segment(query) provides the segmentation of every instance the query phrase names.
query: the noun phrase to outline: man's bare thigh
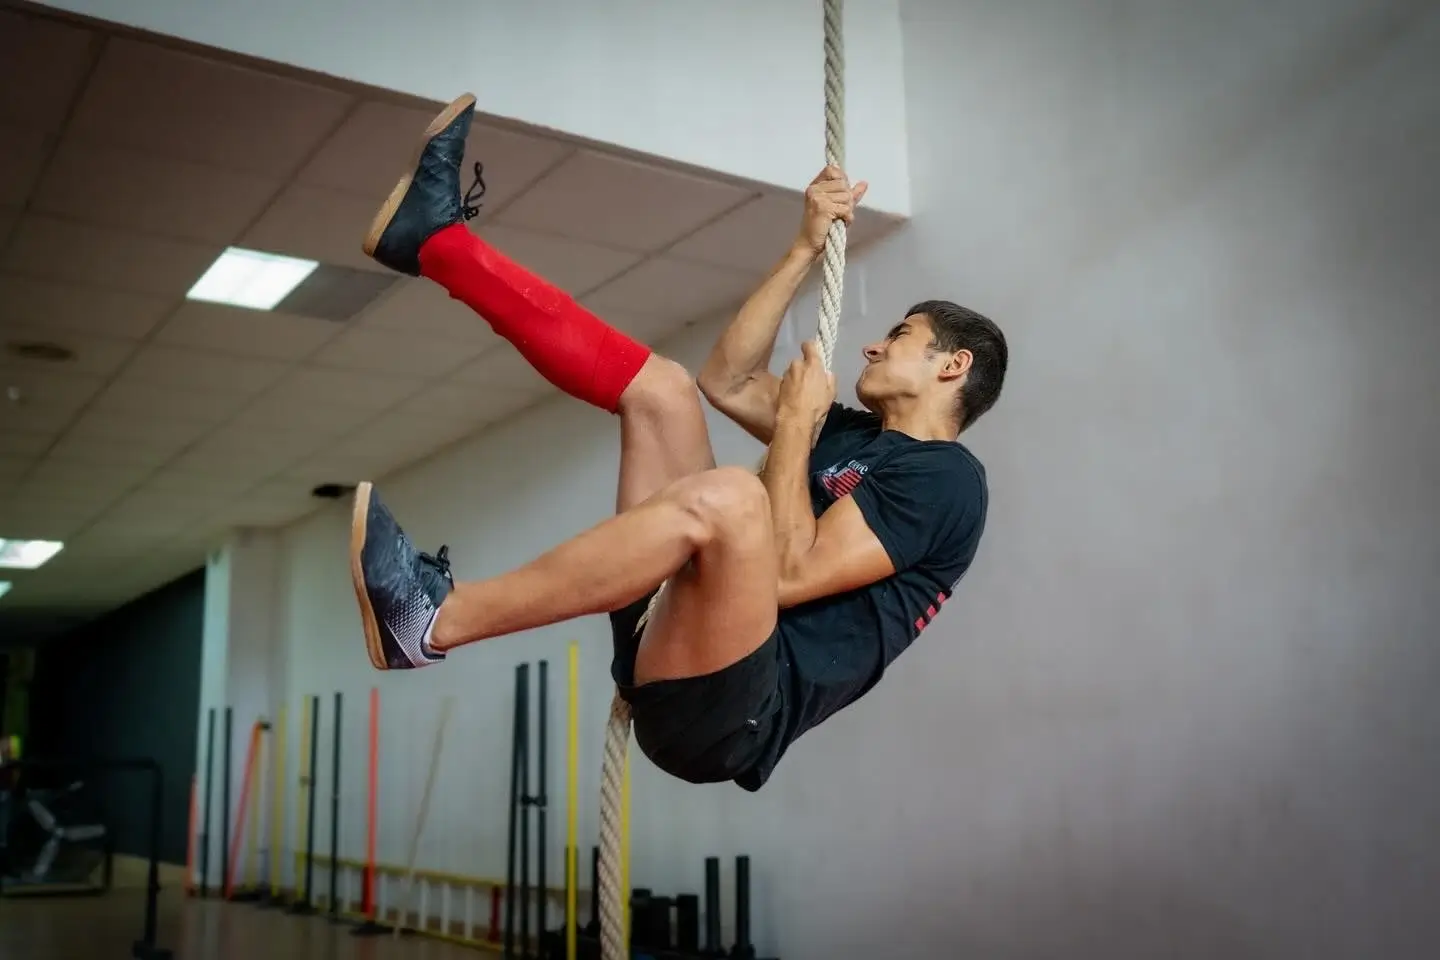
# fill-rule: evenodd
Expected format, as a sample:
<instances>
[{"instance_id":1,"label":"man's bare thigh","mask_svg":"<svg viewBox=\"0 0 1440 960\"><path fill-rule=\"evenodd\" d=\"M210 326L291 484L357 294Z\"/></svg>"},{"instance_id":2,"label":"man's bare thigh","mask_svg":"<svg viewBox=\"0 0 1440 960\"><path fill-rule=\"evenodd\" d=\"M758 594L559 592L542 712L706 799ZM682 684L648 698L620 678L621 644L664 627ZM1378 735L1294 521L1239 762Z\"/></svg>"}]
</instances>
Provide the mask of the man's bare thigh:
<instances>
[{"instance_id":1,"label":"man's bare thigh","mask_svg":"<svg viewBox=\"0 0 1440 960\"><path fill-rule=\"evenodd\" d=\"M715 467L715 461L698 391L689 373L679 364L658 355L652 354L620 399L619 413L621 424L621 450L616 512L623 512L653 496L679 479Z\"/></svg>"},{"instance_id":2,"label":"man's bare thigh","mask_svg":"<svg viewBox=\"0 0 1440 960\"><path fill-rule=\"evenodd\" d=\"M681 679L715 673L743 659L764 644L775 628L778 614L778 567L774 549L768 498L759 480L750 472L731 467L708 472L705 508L718 516L716 537L697 552L688 565L670 579L645 626L635 662L634 680L637 685L658 680Z\"/></svg>"}]
</instances>

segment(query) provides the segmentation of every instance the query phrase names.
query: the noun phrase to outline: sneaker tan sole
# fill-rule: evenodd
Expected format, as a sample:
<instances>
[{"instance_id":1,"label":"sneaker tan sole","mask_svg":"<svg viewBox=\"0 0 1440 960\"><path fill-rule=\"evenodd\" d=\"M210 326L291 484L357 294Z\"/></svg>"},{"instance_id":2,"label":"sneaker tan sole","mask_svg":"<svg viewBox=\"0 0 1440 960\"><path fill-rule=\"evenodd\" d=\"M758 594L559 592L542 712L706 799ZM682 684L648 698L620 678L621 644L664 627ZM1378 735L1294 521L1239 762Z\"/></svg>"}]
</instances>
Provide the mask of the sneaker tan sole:
<instances>
[{"instance_id":1,"label":"sneaker tan sole","mask_svg":"<svg viewBox=\"0 0 1440 960\"><path fill-rule=\"evenodd\" d=\"M370 659L375 669L388 670L380 638L378 622L368 596L363 572L362 553L366 538L368 511L373 485L369 482L362 482L357 487L352 515L352 524L350 544L350 563L352 579L361 616L362 626Z\"/></svg>"},{"instance_id":2,"label":"sneaker tan sole","mask_svg":"<svg viewBox=\"0 0 1440 960\"><path fill-rule=\"evenodd\" d=\"M400 179L374 217L362 246L365 255L373 258L381 237L393 218L413 179L415 168L429 141L449 126L459 114L476 102L475 96L467 93L459 97L441 111L426 129L424 136L414 154L408 171Z\"/></svg>"}]
</instances>

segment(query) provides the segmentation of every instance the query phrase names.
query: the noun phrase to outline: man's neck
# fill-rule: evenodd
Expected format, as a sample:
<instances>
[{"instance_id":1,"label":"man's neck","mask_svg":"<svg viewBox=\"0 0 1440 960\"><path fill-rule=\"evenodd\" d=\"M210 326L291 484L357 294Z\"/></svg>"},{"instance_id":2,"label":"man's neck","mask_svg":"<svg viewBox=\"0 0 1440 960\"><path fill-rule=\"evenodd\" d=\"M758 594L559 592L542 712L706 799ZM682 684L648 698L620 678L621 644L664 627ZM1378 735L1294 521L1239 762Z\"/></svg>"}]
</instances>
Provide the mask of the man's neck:
<instances>
[{"instance_id":1,"label":"man's neck","mask_svg":"<svg viewBox=\"0 0 1440 960\"><path fill-rule=\"evenodd\" d=\"M941 412L911 407L912 408L889 409L880 411L882 429L896 431L918 440L936 440L954 442L959 436L953 416L949 411Z\"/></svg>"}]
</instances>

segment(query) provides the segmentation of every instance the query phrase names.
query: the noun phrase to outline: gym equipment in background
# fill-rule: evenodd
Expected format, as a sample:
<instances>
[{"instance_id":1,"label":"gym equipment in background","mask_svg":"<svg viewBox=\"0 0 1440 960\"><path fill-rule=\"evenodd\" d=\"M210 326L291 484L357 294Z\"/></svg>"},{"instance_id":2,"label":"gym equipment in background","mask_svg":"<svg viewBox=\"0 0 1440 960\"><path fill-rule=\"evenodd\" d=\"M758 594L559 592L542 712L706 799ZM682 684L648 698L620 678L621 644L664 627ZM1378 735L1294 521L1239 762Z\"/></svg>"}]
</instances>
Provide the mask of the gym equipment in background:
<instances>
[{"instance_id":1,"label":"gym equipment in background","mask_svg":"<svg viewBox=\"0 0 1440 960\"><path fill-rule=\"evenodd\" d=\"M645 888L632 889L629 896L630 932L626 955L637 960L720 960L757 960L756 950L750 939L750 858L742 854L735 859L735 943L727 950L721 943L721 862L719 856L705 858L704 943L701 942L700 897L689 892L667 897ZM600 850L596 846L592 855L591 922L582 929L571 932L569 924L545 933L537 960L602 960L599 892Z\"/></svg>"},{"instance_id":2,"label":"gym equipment in background","mask_svg":"<svg viewBox=\"0 0 1440 960\"><path fill-rule=\"evenodd\" d=\"M133 945L131 955L136 960L172 960L172 951L157 946L159 875L159 855L163 823L164 777L160 764L152 757L106 760L82 759L25 759L6 765L22 774L21 783L27 783L32 779L28 774L48 775L58 781L72 783L78 780L89 784L125 773L143 773L148 777L150 785L148 828L148 873L144 906L144 924L141 936Z\"/></svg>"},{"instance_id":3,"label":"gym equipment in background","mask_svg":"<svg viewBox=\"0 0 1440 960\"><path fill-rule=\"evenodd\" d=\"M0 868L0 893L8 897L101 895L109 890L113 877L113 839L101 819L97 798L86 781L76 780L61 788L35 788L20 784L0 800L8 808L3 820L7 825Z\"/></svg>"}]
</instances>

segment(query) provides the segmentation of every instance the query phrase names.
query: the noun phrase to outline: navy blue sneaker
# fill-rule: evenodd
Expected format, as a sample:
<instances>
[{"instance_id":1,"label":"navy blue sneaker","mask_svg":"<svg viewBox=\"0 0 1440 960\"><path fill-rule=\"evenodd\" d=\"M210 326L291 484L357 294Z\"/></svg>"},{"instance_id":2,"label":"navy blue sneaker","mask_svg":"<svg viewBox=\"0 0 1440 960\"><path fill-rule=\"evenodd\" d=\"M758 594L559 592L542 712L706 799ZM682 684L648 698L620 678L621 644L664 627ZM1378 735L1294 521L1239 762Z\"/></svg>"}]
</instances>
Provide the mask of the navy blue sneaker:
<instances>
[{"instance_id":1,"label":"navy blue sneaker","mask_svg":"<svg viewBox=\"0 0 1440 960\"><path fill-rule=\"evenodd\" d=\"M425 241L439 230L472 217L479 210L463 202L460 187L460 168L476 102L474 95L465 94L451 103L429 124L414 170L401 178L376 215L362 246L365 254L390 269L413 276L420 276L419 252Z\"/></svg>"},{"instance_id":2,"label":"navy blue sneaker","mask_svg":"<svg viewBox=\"0 0 1440 960\"><path fill-rule=\"evenodd\" d=\"M370 658L376 669L410 669L441 661L445 656L429 647L428 638L440 605L455 587L445 545L434 556L418 551L374 491L370 482L358 485L353 509L350 554L351 570Z\"/></svg>"}]
</instances>

